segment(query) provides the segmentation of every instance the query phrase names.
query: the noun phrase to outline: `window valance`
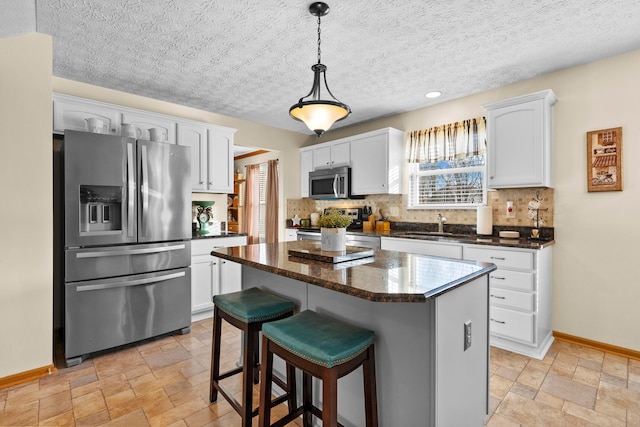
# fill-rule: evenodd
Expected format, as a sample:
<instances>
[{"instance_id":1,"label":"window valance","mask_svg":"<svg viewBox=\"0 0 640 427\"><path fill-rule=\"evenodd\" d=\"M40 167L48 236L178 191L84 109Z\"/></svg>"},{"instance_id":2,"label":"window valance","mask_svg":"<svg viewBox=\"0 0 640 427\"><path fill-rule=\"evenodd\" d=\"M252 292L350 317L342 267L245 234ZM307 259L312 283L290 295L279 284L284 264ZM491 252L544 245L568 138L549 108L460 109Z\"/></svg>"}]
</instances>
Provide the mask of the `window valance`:
<instances>
[{"instance_id":1,"label":"window valance","mask_svg":"<svg viewBox=\"0 0 640 427\"><path fill-rule=\"evenodd\" d=\"M409 134L409 142L407 148L408 163L416 163L435 162L478 155L486 153L486 121L484 116L422 130L414 131Z\"/></svg>"}]
</instances>

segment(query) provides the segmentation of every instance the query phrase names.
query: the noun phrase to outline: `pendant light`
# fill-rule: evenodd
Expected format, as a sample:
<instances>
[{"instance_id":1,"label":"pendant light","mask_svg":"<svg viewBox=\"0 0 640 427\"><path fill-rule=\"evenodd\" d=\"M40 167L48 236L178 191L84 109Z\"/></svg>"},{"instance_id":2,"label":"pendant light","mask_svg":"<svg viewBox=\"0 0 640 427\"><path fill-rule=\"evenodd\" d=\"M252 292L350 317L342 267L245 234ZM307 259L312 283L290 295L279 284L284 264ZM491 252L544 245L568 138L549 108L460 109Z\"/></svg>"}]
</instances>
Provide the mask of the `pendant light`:
<instances>
[{"instance_id":1,"label":"pendant light","mask_svg":"<svg viewBox=\"0 0 640 427\"><path fill-rule=\"evenodd\" d=\"M309 11L312 15L317 17L318 27L318 39L317 43L318 49L317 56L318 62L311 67L314 74L314 79L311 91L290 108L289 113L295 119L304 122L308 128L316 133L318 137L330 128L334 123L347 117L351 112L350 107L336 99L329 89L326 80L326 71L327 67L321 63L321 32L320 27L321 21L321 17L327 15L329 11L329 7L326 3L320 2L314 2L309 7ZM321 84L324 84L324 89L331 99L321 99L322 93Z\"/></svg>"}]
</instances>

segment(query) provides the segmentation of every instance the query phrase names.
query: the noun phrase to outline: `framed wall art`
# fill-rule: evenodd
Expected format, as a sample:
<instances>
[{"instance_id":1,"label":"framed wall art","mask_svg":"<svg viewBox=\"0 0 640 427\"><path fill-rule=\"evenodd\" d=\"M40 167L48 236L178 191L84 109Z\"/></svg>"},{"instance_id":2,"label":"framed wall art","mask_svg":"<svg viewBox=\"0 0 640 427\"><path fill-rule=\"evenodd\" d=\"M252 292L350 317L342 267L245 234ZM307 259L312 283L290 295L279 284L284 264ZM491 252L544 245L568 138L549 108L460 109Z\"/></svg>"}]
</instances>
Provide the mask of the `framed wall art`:
<instances>
[{"instance_id":1,"label":"framed wall art","mask_svg":"<svg viewBox=\"0 0 640 427\"><path fill-rule=\"evenodd\" d=\"M588 192L615 191L622 191L623 187L622 160L622 127L612 128L587 132L587 178Z\"/></svg>"}]
</instances>

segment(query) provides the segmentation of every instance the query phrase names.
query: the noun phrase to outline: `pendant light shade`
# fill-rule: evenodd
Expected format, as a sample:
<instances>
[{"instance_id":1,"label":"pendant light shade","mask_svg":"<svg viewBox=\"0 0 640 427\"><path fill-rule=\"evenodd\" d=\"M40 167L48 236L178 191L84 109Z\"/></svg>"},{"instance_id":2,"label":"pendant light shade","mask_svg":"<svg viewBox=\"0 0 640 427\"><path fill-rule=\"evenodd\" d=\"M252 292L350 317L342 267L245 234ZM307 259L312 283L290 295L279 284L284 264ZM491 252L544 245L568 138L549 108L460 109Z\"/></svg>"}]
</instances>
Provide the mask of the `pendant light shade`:
<instances>
[{"instance_id":1,"label":"pendant light shade","mask_svg":"<svg viewBox=\"0 0 640 427\"><path fill-rule=\"evenodd\" d=\"M326 80L326 71L327 67L321 63L320 36L320 17L326 15L329 11L329 7L326 3L316 2L310 5L309 10L311 14L318 17L318 62L311 67L314 74L314 79L311 91L290 108L289 112L292 118L302 121L311 130L318 136L322 135L326 131L337 121L344 119L351 113L350 107L336 99L329 89ZM325 99L321 99L324 91ZM331 99L326 98L327 94Z\"/></svg>"}]
</instances>

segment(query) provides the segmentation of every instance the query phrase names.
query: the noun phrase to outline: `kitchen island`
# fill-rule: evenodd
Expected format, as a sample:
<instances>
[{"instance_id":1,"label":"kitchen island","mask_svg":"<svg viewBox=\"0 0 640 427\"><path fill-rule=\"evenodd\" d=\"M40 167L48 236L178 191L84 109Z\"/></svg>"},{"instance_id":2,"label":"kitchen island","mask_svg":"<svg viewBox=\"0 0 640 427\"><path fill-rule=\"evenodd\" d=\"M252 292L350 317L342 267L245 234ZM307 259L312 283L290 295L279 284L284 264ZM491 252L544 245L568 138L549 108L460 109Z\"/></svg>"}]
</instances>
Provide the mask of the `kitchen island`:
<instances>
[{"instance_id":1,"label":"kitchen island","mask_svg":"<svg viewBox=\"0 0 640 427\"><path fill-rule=\"evenodd\" d=\"M242 264L242 288L259 287L295 301L298 310L311 309L375 331L376 335L376 364L380 426L444 426L449 425L482 426L487 409L488 397L488 273L496 268L493 264L434 257L392 251L376 250L372 256L334 263L289 255L290 251L307 251L312 254L319 253L319 242L297 241L272 244L261 244L215 249L212 255ZM339 420L346 426L364 426L364 406L361 371L357 370L340 380L338 390ZM322 395L316 385L314 396Z\"/></svg>"}]
</instances>

